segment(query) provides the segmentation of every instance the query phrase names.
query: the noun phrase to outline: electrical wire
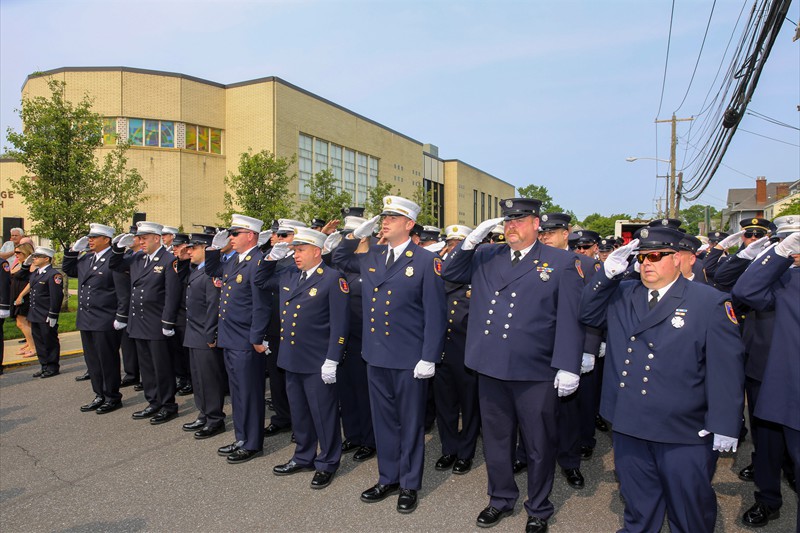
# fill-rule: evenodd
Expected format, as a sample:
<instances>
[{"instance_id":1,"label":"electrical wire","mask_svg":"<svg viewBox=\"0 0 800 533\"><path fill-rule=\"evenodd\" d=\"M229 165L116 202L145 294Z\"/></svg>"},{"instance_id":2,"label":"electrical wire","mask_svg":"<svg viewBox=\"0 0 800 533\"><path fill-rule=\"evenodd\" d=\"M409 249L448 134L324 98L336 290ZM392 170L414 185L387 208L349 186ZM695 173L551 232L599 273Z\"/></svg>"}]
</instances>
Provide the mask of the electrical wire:
<instances>
[{"instance_id":1,"label":"electrical wire","mask_svg":"<svg viewBox=\"0 0 800 533\"><path fill-rule=\"evenodd\" d=\"M741 128L739 130L747 133L767 139L784 144L791 146L800 148L800 145L791 143L761 134L757 133Z\"/></svg>"},{"instance_id":2,"label":"electrical wire","mask_svg":"<svg viewBox=\"0 0 800 533\"><path fill-rule=\"evenodd\" d=\"M800 131L800 128L791 125L770 117L757 112L753 110L748 110L745 115L750 115L763 120L770 123L792 129Z\"/></svg>"},{"instance_id":3,"label":"electrical wire","mask_svg":"<svg viewBox=\"0 0 800 533\"><path fill-rule=\"evenodd\" d=\"M674 17L675 0L672 0L672 4L671 11L669 29L667 47L666 54L663 77L662 84L660 100L658 110L656 114L656 120L660 114L662 108L666 82L669 59L671 40Z\"/></svg>"},{"instance_id":4,"label":"electrical wire","mask_svg":"<svg viewBox=\"0 0 800 533\"><path fill-rule=\"evenodd\" d=\"M713 16L716 4L716 0L714 0L711 9L705 30L701 45L693 71L687 88L683 98L679 106L673 112L674 115L679 111L685 102L693 83L704 48Z\"/></svg>"}]
</instances>

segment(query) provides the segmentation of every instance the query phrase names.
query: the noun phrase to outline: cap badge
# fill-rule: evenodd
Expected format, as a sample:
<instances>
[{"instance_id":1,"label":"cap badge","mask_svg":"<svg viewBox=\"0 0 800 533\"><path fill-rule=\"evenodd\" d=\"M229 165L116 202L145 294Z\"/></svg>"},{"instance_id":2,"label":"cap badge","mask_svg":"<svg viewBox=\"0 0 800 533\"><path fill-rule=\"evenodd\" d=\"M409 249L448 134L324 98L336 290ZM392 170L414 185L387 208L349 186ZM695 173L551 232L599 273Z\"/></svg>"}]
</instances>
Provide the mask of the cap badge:
<instances>
[{"instance_id":1,"label":"cap badge","mask_svg":"<svg viewBox=\"0 0 800 533\"><path fill-rule=\"evenodd\" d=\"M505 201L505 205L507 208L511 208L513 205L513 201L509 199Z\"/></svg>"},{"instance_id":2,"label":"cap badge","mask_svg":"<svg viewBox=\"0 0 800 533\"><path fill-rule=\"evenodd\" d=\"M385 204L390 205L392 203L392 199L390 198L386 198L385 200Z\"/></svg>"},{"instance_id":3,"label":"cap badge","mask_svg":"<svg viewBox=\"0 0 800 533\"><path fill-rule=\"evenodd\" d=\"M541 219L543 222L547 222L548 218L548 216L549 215L546 214L542 215Z\"/></svg>"},{"instance_id":4,"label":"cap badge","mask_svg":"<svg viewBox=\"0 0 800 533\"><path fill-rule=\"evenodd\" d=\"M669 224L669 221L666 219L662 219L661 224L665 226Z\"/></svg>"},{"instance_id":5,"label":"cap badge","mask_svg":"<svg viewBox=\"0 0 800 533\"><path fill-rule=\"evenodd\" d=\"M580 237L583 236L583 232L582 231L578 231L576 234Z\"/></svg>"},{"instance_id":6,"label":"cap badge","mask_svg":"<svg viewBox=\"0 0 800 533\"><path fill-rule=\"evenodd\" d=\"M755 218L751 220L752 224L758 224L758 219Z\"/></svg>"},{"instance_id":7,"label":"cap badge","mask_svg":"<svg viewBox=\"0 0 800 533\"><path fill-rule=\"evenodd\" d=\"M640 236L643 238L647 238L649 235L649 231L646 229L642 229L640 233Z\"/></svg>"}]
</instances>

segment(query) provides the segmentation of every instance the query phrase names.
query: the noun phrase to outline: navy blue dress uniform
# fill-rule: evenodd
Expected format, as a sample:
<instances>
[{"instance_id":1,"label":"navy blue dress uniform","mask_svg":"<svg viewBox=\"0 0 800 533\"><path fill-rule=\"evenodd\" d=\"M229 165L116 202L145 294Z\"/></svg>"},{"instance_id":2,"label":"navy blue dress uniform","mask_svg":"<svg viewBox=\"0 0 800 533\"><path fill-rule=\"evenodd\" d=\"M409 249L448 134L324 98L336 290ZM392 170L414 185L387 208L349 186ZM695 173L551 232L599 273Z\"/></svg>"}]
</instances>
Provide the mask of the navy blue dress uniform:
<instances>
[{"instance_id":1,"label":"navy blue dress uniform","mask_svg":"<svg viewBox=\"0 0 800 533\"><path fill-rule=\"evenodd\" d=\"M217 347L223 348L233 411L232 415L236 442L228 451L234 453L239 450L259 451L263 450L265 410L266 354L256 352L253 346L264 343L270 316L270 298L254 285L255 274L263 254L255 247L243 253L235 254L225 262L220 262L220 250L206 249L206 275L222 279L221 293L218 317ZM261 221L235 214L231 229L244 228L258 233L261 228Z\"/></svg>"},{"instance_id":2,"label":"navy blue dress uniform","mask_svg":"<svg viewBox=\"0 0 800 533\"><path fill-rule=\"evenodd\" d=\"M4 344L3 325L5 320L10 314L11 303L10 290L11 280L9 263L4 259L0 258L0 374L3 374L2 366L4 351Z\"/></svg>"},{"instance_id":3,"label":"navy blue dress uniform","mask_svg":"<svg viewBox=\"0 0 800 533\"><path fill-rule=\"evenodd\" d=\"M171 350L173 358L173 367L176 379L176 383L177 395L182 396L192 394L193 391L191 373L190 350L184 343L184 339L186 331L186 285L181 282L180 287L178 311L176 316L175 335L169 338L171 346ZM189 235L175 232L171 246L167 250L173 253L176 246L184 245L189 243Z\"/></svg>"},{"instance_id":4,"label":"navy blue dress uniform","mask_svg":"<svg viewBox=\"0 0 800 533\"><path fill-rule=\"evenodd\" d=\"M277 261L263 260L255 283L264 290L268 285L277 286L280 296L280 322L281 348L277 364L286 371L287 395L292 406L291 415L292 428L296 439L296 447L291 461L300 467L311 467L317 471L331 474L338 469L342 452L341 430L336 383L328 384L323 382L320 372L326 360L341 362L349 326L348 299L349 287L341 272L322 263L302 273L297 267L285 270L278 276L274 275ZM325 238L324 233L304 228L297 230L293 244L310 244L321 248Z\"/></svg>"},{"instance_id":5,"label":"navy blue dress uniform","mask_svg":"<svg viewBox=\"0 0 800 533\"><path fill-rule=\"evenodd\" d=\"M528 499L524 506L531 519L547 521L555 509L549 498L553 482L558 436L557 421L558 397L553 385L558 369L579 375L585 331L578 321L578 308L583 282L579 269L580 262L572 251L555 249L536 241L516 266L512 262L512 250L508 244L482 245L472 250L463 250L463 243L454 249L445 262L443 278L454 283L471 283L470 317L467 331L465 364L479 374L479 397L488 480L489 505L500 512L511 513L519 495L512 468L518 428L527 452L528 476ZM531 199L510 199L499 202L506 221L527 216L538 217L540 201Z\"/></svg>"},{"instance_id":6,"label":"navy blue dress uniform","mask_svg":"<svg viewBox=\"0 0 800 533\"><path fill-rule=\"evenodd\" d=\"M650 310L648 290L640 281L621 281L621 275L610 280L601 268L584 290L581 306L581 321L593 327L607 326L607 348L600 414L612 423L616 470L625 502L624 531L659 531L666 510L672 531L713 531L716 517L716 497L711 486L717 454L712 451L713 435L699 436L701 430L724 436L739 436L743 403L743 349L731 303L726 295L704 285L690 282L680 274ZM653 228L640 233L640 251L669 248L676 250L682 234L674 230Z\"/></svg>"},{"instance_id":7,"label":"navy blue dress uniform","mask_svg":"<svg viewBox=\"0 0 800 533\"><path fill-rule=\"evenodd\" d=\"M142 250L129 255L125 255L125 250L116 245L112 245L112 253L109 259L111 269L120 272L130 272L131 296L127 329L130 338L135 340L139 362L144 395L149 405L145 410L134 413L134 418L153 418L151 422L168 420L177 414L178 406L175 400L176 387L169 340L162 330L174 329L177 315L178 299L180 292L179 280L173 266L174 256L161 245L150 255ZM137 235L160 234L160 225L149 222L140 222Z\"/></svg>"},{"instance_id":8,"label":"navy blue dress uniform","mask_svg":"<svg viewBox=\"0 0 800 533\"><path fill-rule=\"evenodd\" d=\"M27 318L31 325L32 335L41 369L33 377L50 377L59 373L60 342L58 336L58 324L51 326L47 321L58 320L63 299L63 275L49 263L32 272L29 279L30 291L30 306ZM42 247L36 247L33 256L48 256L52 260L55 251Z\"/></svg>"},{"instance_id":9,"label":"navy blue dress uniform","mask_svg":"<svg viewBox=\"0 0 800 533\"><path fill-rule=\"evenodd\" d=\"M345 271L360 273L363 284L363 338L362 355L367 364L369 391L378 458L379 484L415 491L421 489L424 460L424 425L428 380L414 378L413 371L420 360L437 364L441 358L446 327L446 310L444 286L441 276L441 261L438 256L409 241L404 252L387 268L387 245L372 245L367 253L355 254L359 241L355 239L344 239L333 253L333 263ZM409 216L397 211L388 211L384 198L384 214Z\"/></svg>"},{"instance_id":10,"label":"navy blue dress uniform","mask_svg":"<svg viewBox=\"0 0 800 533\"><path fill-rule=\"evenodd\" d=\"M116 277L120 280L116 285L118 300L117 319L118 327L122 327L121 334L122 367L124 374L120 386L125 387L134 385L141 388L138 356L135 340L130 338L127 327L130 305L130 270L115 270ZM131 226L129 233L135 234L137 230L136 226ZM123 253L127 256L132 255L133 251L129 249Z\"/></svg>"},{"instance_id":11,"label":"navy blue dress uniform","mask_svg":"<svg viewBox=\"0 0 800 533\"><path fill-rule=\"evenodd\" d=\"M227 377L224 366L223 351L216 346L220 296L222 279L218 277L210 277L206 275L205 262L194 264L187 260L177 262L178 274L184 285L186 316L186 328L182 345L190 351L191 378L195 404L198 410L198 417L189 430L197 430L195 438L207 438L224 430L225 416L223 408ZM189 239L189 246L210 246L213 236L206 234L192 234Z\"/></svg>"},{"instance_id":12,"label":"navy blue dress uniform","mask_svg":"<svg viewBox=\"0 0 800 533\"><path fill-rule=\"evenodd\" d=\"M108 247L99 252L90 251L86 253L70 250L64 251L63 269L66 274L78 279L78 305L76 321L76 327L80 332L84 355L93 390L97 399L104 399L108 406L98 411L102 414L120 406L120 360L119 353L121 338L121 333L114 328L114 321L123 318L118 315L120 303L116 285L126 283L127 277L110 269L111 248ZM113 228L99 224L91 224L88 236L112 238L114 234ZM95 408L100 408L102 404L97 404Z\"/></svg>"}]
</instances>

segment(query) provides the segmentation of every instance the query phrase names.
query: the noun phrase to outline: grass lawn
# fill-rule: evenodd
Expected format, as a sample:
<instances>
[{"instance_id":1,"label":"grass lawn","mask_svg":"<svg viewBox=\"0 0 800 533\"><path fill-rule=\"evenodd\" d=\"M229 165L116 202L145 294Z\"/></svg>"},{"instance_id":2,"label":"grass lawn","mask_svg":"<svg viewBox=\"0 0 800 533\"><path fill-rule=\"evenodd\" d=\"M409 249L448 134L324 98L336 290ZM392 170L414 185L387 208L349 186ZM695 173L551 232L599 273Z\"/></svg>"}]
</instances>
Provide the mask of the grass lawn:
<instances>
[{"instance_id":1,"label":"grass lawn","mask_svg":"<svg viewBox=\"0 0 800 533\"><path fill-rule=\"evenodd\" d=\"M68 313L61 313L58 317L58 329L59 333L64 333L68 331L75 331L75 316L78 311L71 311ZM17 326L17 320L14 318L7 318L3 324L3 335L6 340L11 339L22 339L22 333Z\"/></svg>"}]
</instances>

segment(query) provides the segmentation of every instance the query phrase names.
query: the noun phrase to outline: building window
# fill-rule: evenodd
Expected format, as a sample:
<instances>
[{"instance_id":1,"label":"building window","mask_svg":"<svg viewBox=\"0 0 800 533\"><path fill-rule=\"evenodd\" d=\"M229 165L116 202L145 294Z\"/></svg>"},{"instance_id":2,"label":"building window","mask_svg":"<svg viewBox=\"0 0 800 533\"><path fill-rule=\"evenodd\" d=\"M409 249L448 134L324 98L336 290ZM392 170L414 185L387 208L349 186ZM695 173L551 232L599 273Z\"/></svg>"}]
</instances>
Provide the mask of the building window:
<instances>
[{"instance_id":1,"label":"building window","mask_svg":"<svg viewBox=\"0 0 800 533\"><path fill-rule=\"evenodd\" d=\"M210 128L210 133L211 137L210 148L211 153L216 154L221 154L222 150L221 147L221 143L222 133L221 129Z\"/></svg>"},{"instance_id":2,"label":"building window","mask_svg":"<svg viewBox=\"0 0 800 533\"><path fill-rule=\"evenodd\" d=\"M328 143L319 139L314 139L314 174L318 173L324 170L328 169Z\"/></svg>"},{"instance_id":3,"label":"building window","mask_svg":"<svg viewBox=\"0 0 800 533\"><path fill-rule=\"evenodd\" d=\"M116 118L103 118L103 145L114 145L117 143Z\"/></svg>"},{"instance_id":4,"label":"building window","mask_svg":"<svg viewBox=\"0 0 800 533\"><path fill-rule=\"evenodd\" d=\"M481 221L483 221L486 219L485 214L485 193L481 191Z\"/></svg>"},{"instance_id":5,"label":"building window","mask_svg":"<svg viewBox=\"0 0 800 533\"><path fill-rule=\"evenodd\" d=\"M128 119L128 139L131 145L138 146L143 146L143 119Z\"/></svg>"},{"instance_id":6,"label":"building window","mask_svg":"<svg viewBox=\"0 0 800 533\"><path fill-rule=\"evenodd\" d=\"M198 126L198 146L197 150L201 152L209 152L209 127Z\"/></svg>"},{"instance_id":7,"label":"building window","mask_svg":"<svg viewBox=\"0 0 800 533\"><path fill-rule=\"evenodd\" d=\"M378 170L378 159L373 157L369 157L369 170L368 185L368 189L371 189L377 186Z\"/></svg>"},{"instance_id":8,"label":"building window","mask_svg":"<svg viewBox=\"0 0 800 533\"><path fill-rule=\"evenodd\" d=\"M166 148L175 148L175 127L174 122L168 121L162 121L160 124L160 146Z\"/></svg>"},{"instance_id":9,"label":"building window","mask_svg":"<svg viewBox=\"0 0 800 533\"><path fill-rule=\"evenodd\" d=\"M153 147L159 147L159 125L158 121L150 120L144 120L144 146Z\"/></svg>"},{"instance_id":10,"label":"building window","mask_svg":"<svg viewBox=\"0 0 800 533\"><path fill-rule=\"evenodd\" d=\"M357 186L358 184L357 193L357 205L363 205L366 201L368 177L368 156L364 154L358 153L357 156Z\"/></svg>"},{"instance_id":11,"label":"building window","mask_svg":"<svg viewBox=\"0 0 800 533\"><path fill-rule=\"evenodd\" d=\"M187 150L197 150L197 131L196 126L187 124L186 127L186 140L185 145Z\"/></svg>"},{"instance_id":12,"label":"building window","mask_svg":"<svg viewBox=\"0 0 800 533\"><path fill-rule=\"evenodd\" d=\"M343 152L342 147L331 143L330 148L330 167L337 187L337 191L341 191L343 186Z\"/></svg>"},{"instance_id":13,"label":"building window","mask_svg":"<svg viewBox=\"0 0 800 533\"><path fill-rule=\"evenodd\" d=\"M354 151L349 149L345 149L344 170L344 177L345 191L349 193L354 200L356 196L356 179L355 166L356 156Z\"/></svg>"},{"instance_id":14,"label":"building window","mask_svg":"<svg viewBox=\"0 0 800 533\"><path fill-rule=\"evenodd\" d=\"M312 148L313 144L313 139L309 136L300 133L299 140L298 159L299 181L299 191L301 200L307 200L310 193L310 182L313 172Z\"/></svg>"},{"instance_id":15,"label":"building window","mask_svg":"<svg viewBox=\"0 0 800 533\"><path fill-rule=\"evenodd\" d=\"M473 225L477 227L478 221L478 192L477 190L473 190Z\"/></svg>"}]
</instances>

